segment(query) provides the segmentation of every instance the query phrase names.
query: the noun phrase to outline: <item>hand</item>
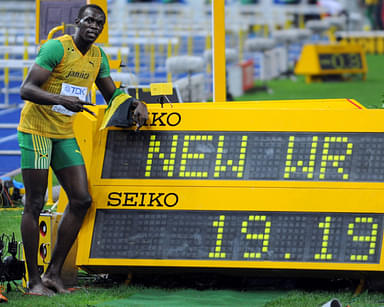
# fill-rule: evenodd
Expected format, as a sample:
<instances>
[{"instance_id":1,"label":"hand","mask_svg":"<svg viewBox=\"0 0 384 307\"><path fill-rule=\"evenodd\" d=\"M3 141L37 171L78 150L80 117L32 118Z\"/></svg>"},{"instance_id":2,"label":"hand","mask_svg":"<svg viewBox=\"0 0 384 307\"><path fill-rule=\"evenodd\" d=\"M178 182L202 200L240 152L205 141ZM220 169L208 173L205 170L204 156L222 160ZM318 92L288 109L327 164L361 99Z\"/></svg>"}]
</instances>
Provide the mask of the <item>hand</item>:
<instances>
[{"instance_id":1,"label":"hand","mask_svg":"<svg viewBox=\"0 0 384 307\"><path fill-rule=\"evenodd\" d=\"M146 122L148 119L148 113L147 106L142 102L138 100L134 100L132 104L133 109L134 107L132 118L134 122L136 125L136 131L140 129Z\"/></svg>"},{"instance_id":2,"label":"hand","mask_svg":"<svg viewBox=\"0 0 384 307\"><path fill-rule=\"evenodd\" d=\"M73 112L79 112L86 111L91 114L95 115L93 112L85 108L84 105L92 105L94 104L90 103L80 100L78 97L74 96L65 96L61 95L58 103L59 104L63 106L67 109Z\"/></svg>"}]
</instances>

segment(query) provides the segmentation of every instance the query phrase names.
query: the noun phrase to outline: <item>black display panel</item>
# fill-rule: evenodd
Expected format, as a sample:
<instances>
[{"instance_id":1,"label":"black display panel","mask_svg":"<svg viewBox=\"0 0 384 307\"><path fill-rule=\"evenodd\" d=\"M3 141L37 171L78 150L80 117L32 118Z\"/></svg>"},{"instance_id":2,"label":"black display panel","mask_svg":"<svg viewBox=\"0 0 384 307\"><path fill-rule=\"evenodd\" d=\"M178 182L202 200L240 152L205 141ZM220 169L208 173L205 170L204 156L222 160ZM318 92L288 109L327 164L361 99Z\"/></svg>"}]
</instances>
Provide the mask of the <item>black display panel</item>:
<instances>
[{"instance_id":1,"label":"black display panel","mask_svg":"<svg viewBox=\"0 0 384 307\"><path fill-rule=\"evenodd\" d=\"M327 54L319 54L319 58L320 66L322 70L334 70L357 69L362 69L362 61L360 53L331 53Z\"/></svg>"},{"instance_id":2,"label":"black display panel","mask_svg":"<svg viewBox=\"0 0 384 307\"><path fill-rule=\"evenodd\" d=\"M141 131L137 133L130 130L109 130L107 138L104 161L102 169L102 178L141 179L249 180L280 180L313 181L368 182L384 182L384 133L337 133L261 132L234 132L220 131L213 132L153 131Z\"/></svg>"},{"instance_id":3,"label":"black display panel","mask_svg":"<svg viewBox=\"0 0 384 307\"><path fill-rule=\"evenodd\" d=\"M256 261L362 263L379 263L382 242L383 214L339 213L318 213L234 211L194 211L172 210L111 210L97 209L90 254L90 258L133 259L167 259Z\"/></svg>"}]
</instances>

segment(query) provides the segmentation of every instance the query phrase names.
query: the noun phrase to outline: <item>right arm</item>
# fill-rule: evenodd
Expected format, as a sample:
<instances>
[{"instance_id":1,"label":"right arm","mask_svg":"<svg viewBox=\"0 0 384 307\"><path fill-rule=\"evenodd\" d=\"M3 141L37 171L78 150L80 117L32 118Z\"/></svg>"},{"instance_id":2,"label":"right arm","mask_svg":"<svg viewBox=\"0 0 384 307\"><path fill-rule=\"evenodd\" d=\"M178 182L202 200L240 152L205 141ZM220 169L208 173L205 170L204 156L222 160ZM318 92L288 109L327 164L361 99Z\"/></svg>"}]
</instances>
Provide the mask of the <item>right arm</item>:
<instances>
[{"instance_id":1,"label":"right arm","mask_svg":"<svg viewBox=\"0 0 384 307\"><path fill-rule=\"evenodd\" d=\"M28 100L37 104L46 105L61 105L71 111L76 112L82 111L84 104L88 105L89 103L82 101L77 97L71 96L65 96L48 92L42 89L41 86L47 81L52 72L44 68L35 63L34 63L30 69L26 77L21 86L20 91L21 99Z\"/></svg>"}]
</instances>

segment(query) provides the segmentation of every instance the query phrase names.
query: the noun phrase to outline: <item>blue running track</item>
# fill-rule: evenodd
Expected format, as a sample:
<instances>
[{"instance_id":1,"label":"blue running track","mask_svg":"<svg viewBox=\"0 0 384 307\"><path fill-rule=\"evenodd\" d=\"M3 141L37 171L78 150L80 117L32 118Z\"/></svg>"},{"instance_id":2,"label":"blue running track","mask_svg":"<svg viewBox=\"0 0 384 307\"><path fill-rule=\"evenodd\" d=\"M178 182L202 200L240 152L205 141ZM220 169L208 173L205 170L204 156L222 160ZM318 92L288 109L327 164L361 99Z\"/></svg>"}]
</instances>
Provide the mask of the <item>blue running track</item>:
<instances>
[{"instance_id":1,"label":"blue running track","mask_svg":"<svg viewBox=\"0 0 384 307\"><path fill-rule=\"evenodd\" d=\"M19 152L19 148L17 138L17 131L16 127L19 121L21 108L16 106L15 108L5 109L0 109L0 176L1 176L17 169L20 168L20 155L16 152Z\"/></svg>"}]
</instances>

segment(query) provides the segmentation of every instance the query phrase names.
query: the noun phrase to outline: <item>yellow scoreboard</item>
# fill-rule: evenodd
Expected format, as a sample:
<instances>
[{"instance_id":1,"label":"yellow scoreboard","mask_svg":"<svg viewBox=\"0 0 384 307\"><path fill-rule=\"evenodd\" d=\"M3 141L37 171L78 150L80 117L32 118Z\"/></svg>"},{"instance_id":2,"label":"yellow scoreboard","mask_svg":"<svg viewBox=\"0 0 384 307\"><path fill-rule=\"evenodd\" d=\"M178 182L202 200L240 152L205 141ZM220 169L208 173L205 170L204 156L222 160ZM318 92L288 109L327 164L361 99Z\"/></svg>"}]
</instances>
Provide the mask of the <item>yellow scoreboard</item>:
<instances>
[{"instance_id":1,"label":"yellow scoreboard","mask_svg":"<svg viewBox=\"0 0 384 307\"><path fill-rule=\"evenodd\" d=\"M82 227L78 240L77 265L92 272L107 272L111 270L150 267L240 268L376 271L384 270L383 243L384 201L384 110L365 110L358 102L346 99L328 100L229 103L198 103L165 105L149 104L150 120L138 133L131 129L114 128L98 130L105 110L102 106L94 107L97 119L86 113L77 116L76 133L81 149L85 153L93 204Z\"/></svg>"},{"instance_id":2,"label":"yellow scoreboard","mask_svg":"<svg viewBox=\"0 0 384 307\"><path fill-rule=\"evenodd\" d=\"M308 83L327 75L359 74L365 79L367 71L367 67L365 53L361 45L357 44L317 44L315 45L309 44L304 46L301 54L295 68L295 73L301 75L305 75Z\"/></svg>"}]
</instances>

